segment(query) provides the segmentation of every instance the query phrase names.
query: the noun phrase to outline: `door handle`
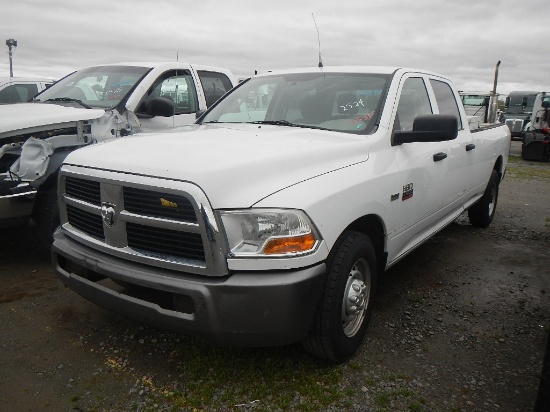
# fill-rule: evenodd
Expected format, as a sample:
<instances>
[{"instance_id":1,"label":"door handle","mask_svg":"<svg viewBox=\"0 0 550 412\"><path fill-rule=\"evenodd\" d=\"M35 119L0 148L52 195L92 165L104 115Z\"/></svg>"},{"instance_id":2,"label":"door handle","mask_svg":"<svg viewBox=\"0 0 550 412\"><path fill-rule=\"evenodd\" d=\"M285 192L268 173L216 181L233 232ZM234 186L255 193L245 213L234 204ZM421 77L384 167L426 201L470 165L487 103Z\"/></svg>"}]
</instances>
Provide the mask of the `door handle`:
<instances>
[{"instance_id":1,"label":"door handle","mask_svg":"<svg viewBox=\"0 0 550 412\"><path fill-rule=\"evenodd\" d=\"M440 152L433 155L433 161L435 162L440 161L446 158L447 156L447 154L442 152Z\"/></svg>"},{"instance_id":2,"label":"door handle","mask_svg":"<svg viewBox=\"0 0 550 412\"><path fill-rule=\"evenodd\" d=\"M470 151L474 149L475 149L475 144L467 144L465 147L466 151Z\"/></svg>"}]
</instances>

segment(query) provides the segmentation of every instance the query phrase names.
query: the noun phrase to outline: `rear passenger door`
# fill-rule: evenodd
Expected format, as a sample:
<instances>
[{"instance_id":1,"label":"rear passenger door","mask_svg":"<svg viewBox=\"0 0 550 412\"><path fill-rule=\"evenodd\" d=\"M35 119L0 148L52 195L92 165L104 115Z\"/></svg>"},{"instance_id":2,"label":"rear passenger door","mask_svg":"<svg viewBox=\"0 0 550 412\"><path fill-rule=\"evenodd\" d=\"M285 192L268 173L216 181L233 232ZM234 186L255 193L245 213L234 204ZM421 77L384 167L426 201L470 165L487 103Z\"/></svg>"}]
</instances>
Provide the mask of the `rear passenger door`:
<instances>
[{"instance_id":1,"label":"rear passenger door","mask_svg":"<svg viewBox=\"0 0 550 412\"><path fill-rule=\"evenodd\" d=\"M442 187L444 195L443 204L446 213L451 213L462 205L465 197L475 183L476 167L476 148L474 143L467 123L463 124L459 108L458 101L459 96L456 96L451 85L443 79L430 78L430 84L433 90L436 109L438 113L455 116L458 121L458 137L451 141L444 142L445 146L443 150L447 157L445 160L447 170L444 184Z\"/></svg>"}]
</instances>

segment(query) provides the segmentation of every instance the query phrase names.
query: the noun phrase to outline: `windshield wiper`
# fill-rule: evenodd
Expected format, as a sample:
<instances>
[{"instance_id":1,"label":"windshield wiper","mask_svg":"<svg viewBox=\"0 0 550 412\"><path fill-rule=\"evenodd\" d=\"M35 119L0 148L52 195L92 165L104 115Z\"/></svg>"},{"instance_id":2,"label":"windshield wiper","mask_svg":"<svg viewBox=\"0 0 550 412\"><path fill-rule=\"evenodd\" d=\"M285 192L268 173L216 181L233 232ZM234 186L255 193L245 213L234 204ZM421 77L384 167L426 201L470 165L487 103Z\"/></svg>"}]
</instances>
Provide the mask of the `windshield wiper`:
<instances>
[{"instance_id":1,"label":"windshield wiper","mask_svg":"<svg viewBox=\"0 0 550 412\"><path fill-rule=\"evenodd\" d=\"M317 126L310 125L304 124L298 124L289 122L285 120L264 120L262 121L258 121L246 122L248 123L257 124L278 125L286 126L291 127L306 128L324 130L331 130L329 129Z\"/></svg>"},{"instance_id":2,"label":"windshield wiper","mask_svg":"<svg viewBox=\"0 0 550 412\"><path fill-rule=\"evenodd\" d=\"M264 120L262 121L254 121L248 122L246 123L259 124L278 125L288 126L293 127L301 127L301 125L294 124L289 122L285 120Z\"/></svg>"},{"instance_id":3,"label":"windshield wiper","mask_svg":"<svg viewBox=\"0 0 550 412\"><path fill-rule=\"evenodd\" d=\"M79 104L88 109L92 109L92 107L86 104L80 100L72 98L64 97L57 97L59 98L55 98L47 99L46 102L50 101L59 102L74 102Z\"/></svg>"}]
</instances>

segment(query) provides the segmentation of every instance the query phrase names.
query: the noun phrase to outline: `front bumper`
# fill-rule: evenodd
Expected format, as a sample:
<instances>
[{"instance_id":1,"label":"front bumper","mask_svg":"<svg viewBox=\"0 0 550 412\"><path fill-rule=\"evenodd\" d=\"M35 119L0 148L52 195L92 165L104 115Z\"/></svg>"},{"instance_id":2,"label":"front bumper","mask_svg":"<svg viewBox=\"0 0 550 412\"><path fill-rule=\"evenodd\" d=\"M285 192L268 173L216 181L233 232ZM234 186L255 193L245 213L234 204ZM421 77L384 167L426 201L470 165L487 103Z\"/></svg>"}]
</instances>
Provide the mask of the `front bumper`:
<instances>
[{"instance_id":1,"label":"front bumper","mask_svg":"<svg viewBox=\"0 0 550 412\"><path fill-rule=\"evenodd\" d=\"M112 311L158 326L201 337L215 344L237 346L272 346L288 344L303 340L309 331L325 281L325 264L321 263L312 267L291 271L269 272L254 271L233 273L223 278L186 274L161 268L142 265L98 252L71 239L60 229L55 233L52 251L52 259L56 273L63 283L85 298Z\"/></svg>"}]
</instances>

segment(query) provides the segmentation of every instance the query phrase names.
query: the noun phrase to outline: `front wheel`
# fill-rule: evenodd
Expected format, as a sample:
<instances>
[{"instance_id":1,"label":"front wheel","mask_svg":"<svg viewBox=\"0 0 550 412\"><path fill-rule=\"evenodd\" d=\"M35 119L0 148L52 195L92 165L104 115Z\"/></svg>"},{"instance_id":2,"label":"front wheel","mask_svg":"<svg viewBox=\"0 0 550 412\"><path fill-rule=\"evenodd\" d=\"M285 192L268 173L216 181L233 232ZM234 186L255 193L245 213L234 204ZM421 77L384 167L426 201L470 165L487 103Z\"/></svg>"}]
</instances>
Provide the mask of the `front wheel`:
<instances>
[{"instance_id":1,"label":"front wheel","mask_svg":"<svg viewBox=\"0 0 550 412\"><path fill-rule=\"evenodd\" d=\"M341 236L327 262L327 276L325 288L315 315L314 322L308 336L302 343L305 349L317 356L338 362L342 362L350 358L358 349L364 337L371 316L373 300L377 277L377 266L375 250L369 237L359 232L347 231Z\"/></svg>"},{"instance_id":2,"label":"front wheel","mask_svg":"<svg viewBox=\"0 0 550 412\"><path fill-rule=\"evenodd\" d=\"M499 187L499 176L496 170L493 170L487 187L483 195L468 211L469 222L474 226L483 228L488 226L492 221L495 214L498 197Z\"/></svg>"}]
</instances>

